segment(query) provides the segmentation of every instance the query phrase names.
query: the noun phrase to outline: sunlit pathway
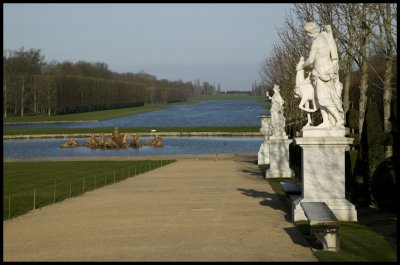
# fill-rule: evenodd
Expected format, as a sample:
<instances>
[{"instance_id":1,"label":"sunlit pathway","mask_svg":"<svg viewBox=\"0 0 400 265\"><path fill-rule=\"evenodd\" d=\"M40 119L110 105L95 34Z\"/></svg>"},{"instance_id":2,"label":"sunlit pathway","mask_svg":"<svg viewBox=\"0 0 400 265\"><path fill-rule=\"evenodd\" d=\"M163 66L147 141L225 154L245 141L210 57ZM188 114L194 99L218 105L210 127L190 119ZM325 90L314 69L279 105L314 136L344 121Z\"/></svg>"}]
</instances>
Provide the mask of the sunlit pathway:
<instances>
[{"instance_id":1,"label":"sunlit pathway","mask_svg":"<svg viewBox=\"0 0 400 265\"><path fill-rule=\"evenodd\" d=\"M239 156L239 160L191 159L183 159L164 167L85 194L54 205L42 208L3 223L3 249L4 261L316 261L305 239L285 216L284 207L260 173L259 169L253 162L255 158Z\"/></svg>"}]
</instances>

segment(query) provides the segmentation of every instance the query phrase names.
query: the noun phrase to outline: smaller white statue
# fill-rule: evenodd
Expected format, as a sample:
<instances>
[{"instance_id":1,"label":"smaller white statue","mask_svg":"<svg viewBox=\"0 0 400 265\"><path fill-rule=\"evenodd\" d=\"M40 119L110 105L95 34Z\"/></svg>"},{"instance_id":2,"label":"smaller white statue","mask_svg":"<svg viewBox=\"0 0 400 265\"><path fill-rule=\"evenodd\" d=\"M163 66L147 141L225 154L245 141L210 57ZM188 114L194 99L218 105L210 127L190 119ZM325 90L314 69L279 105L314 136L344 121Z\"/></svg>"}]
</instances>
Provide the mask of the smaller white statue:
<instances>
[{"instance_id":1,"label":"smaller white statue","mask_svg":"<svg viewBox=\"0 0 400 265\"><path fill-rule=\"evenodd\" d=\"M308 73L306 79L304 76L304 71L303 67L304 63L304 57L300 57L299 63L297 64L296 69L297 73L296 74L296 85L294 91L296 98L300 98L299 108L307 112L307 123L305 127L311 125L311 117L310 113L317 111L313 85L312 85L310 80L311 72ZM313 107L314 108L310 109L310 101Z\"/></svg>"},{"instance_id":2,"label":"smaller white statue","mask_svg":"<svg viewBox=\"0 0 400 265\"><path fill-rule=\"evenodd\" d=\"M271 99L271 106L270 111L271 115L271 119L272 135L275 136L286 136L285 127L285 119L283 113L283 109L284 101L280 94L280 90L279 86L275 84L273 88L274 94L271 98L267 90L266 96L270 99Z\"/></svg>"}]
</instances>

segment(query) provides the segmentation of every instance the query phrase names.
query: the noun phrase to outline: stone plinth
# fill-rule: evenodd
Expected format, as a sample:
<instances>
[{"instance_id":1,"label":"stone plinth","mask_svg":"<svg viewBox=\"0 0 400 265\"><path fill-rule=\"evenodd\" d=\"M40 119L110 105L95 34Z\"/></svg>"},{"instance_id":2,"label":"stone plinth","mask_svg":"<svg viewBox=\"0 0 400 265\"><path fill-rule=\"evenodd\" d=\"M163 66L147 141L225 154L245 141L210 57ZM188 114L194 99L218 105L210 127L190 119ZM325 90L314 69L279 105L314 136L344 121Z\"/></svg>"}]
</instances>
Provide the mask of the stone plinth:
<instances>
[{"instance_id":1,"label":"stone plinth","mask_svg":"<svg viewBox=\"0 0 400 265\"><path fill-rule=\"evenodd\" d=\"M345 133L345 129L324 129L312 128L303 129L302 136L294 139L296 144L302 148L302 177L303 193L301 197L293 202L292 207L292 216L294 221L303 220L307 220L301 207L299 202L325 202L335 215L341 221L357 221L357 213L354 205L345 198L345 152L347 147L352 143L354 139L344 137Z\"/></svg>"},{"instance_id":2,"label":"stone plinth","mask_svg":"<svg viewBox=\"0 0 400 265\"><path fill-rule=\"evenodd\" d=\"M268 141L269 137L271 134L271 129L269 125L270 123L270 116L268 115L259 115L258 117L260 118L261 124L260 132L264 139L264 141L261 145L258 154L258 165L268 164L270 163L269 156L270 158L269 152L269 148Z\"/></svg>"},{"instance_id":3,"label":"stone plinth","mask_svg":"<svg viewBox=\"0 0 400 265\"><path fill-rule=\"evenodd\" d=\"M267 141L265 139L264 141L261 145L258 154L258 165L262 165L271 163L270 162L269 155L269 146Z\"/></svg>"},{"instance_id":4,"label":"stone plinth","mask_svg":"<svg viewBox=\"0 0 400 265\"><path fill-rule=\"evenodd\" d=\"M285 137L280 136L278 137L271 136L268 142L269 146L270 168L266 172L266 178L289 178L294 177L294 173L289 164L289 146L293 139L287 139L287 136Z\"/></svg>"}]
</instances>

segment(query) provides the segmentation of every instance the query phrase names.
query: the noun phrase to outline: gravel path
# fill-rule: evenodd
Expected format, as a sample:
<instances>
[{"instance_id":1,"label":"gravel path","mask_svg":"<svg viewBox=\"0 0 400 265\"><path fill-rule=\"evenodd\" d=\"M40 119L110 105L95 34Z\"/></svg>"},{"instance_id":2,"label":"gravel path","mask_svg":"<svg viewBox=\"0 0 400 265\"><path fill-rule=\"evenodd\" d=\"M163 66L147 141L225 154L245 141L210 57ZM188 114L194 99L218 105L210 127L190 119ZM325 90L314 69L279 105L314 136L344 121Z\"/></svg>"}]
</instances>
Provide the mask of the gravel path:
<instances>
[{"instance_id":1,"label":"gravel path","mask_svg":"<svg viewBox=\"0 0 400 265\"><path fill-rule=\"evenodd\" d=\"M282 203L262 176L253 156L241 156L237 159L181 159L169 165L152 171L53 205L32 211L22 216L3 222L3 261L317 261L304 237L300 234L286 215Z\"/></svg>"}]
</instances>

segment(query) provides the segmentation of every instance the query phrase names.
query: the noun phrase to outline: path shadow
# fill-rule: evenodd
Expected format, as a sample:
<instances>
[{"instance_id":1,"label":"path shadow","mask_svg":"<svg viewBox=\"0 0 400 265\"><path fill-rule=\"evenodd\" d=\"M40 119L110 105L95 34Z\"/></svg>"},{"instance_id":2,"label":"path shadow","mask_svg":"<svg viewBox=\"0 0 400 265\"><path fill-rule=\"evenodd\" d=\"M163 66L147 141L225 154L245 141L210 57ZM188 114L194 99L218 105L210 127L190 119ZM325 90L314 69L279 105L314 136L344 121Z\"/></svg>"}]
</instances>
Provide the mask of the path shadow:
<instances>
[{"instance_id":1,"label":"path shadow","mask_svg":"<svg viewBox=\"0 0 400 265\"><path fill-rule=\"evenodd\" d=\"M254 156L254 154L239 154L235 159L235 161L244 162L252 164L257 165L258 161L257 157Z\"/></svg>"},{"instance_id":2,"label":"path shadow","mask_svg":"<svg viewBox=\"0 0 400 265\"><path fill-rule=\"evenodd\" d=\"M260 205L273 208L273 209L282 211L284 213L284 217L286 221L292 223L291 217L285 209L285 206L283 205L281 200L276 194L263 191L259 191L252 189L244 189L238 188L237 190L241 192L242 194L253 198L258 198L262 200L259 203ZM283 230L289 235L295 245L296 244L306 247L319 248L311 244L316 240L309 239L302 234L296 227L283 228Z\"/></svg>"},{"instance_id":3,"label":"path shadow","mask_svg":"<svg viewBox=\"0 0 400 265\"><path fill-rule=\"evenodd\" d=\"M263 175L260 169L256 168L258 169L248 168L250 169L242 169L241 171L244 173L254 176L258 176L262 178L263 178Z\"/></svg>"},{"instance_id":4,"label":"path shadow","mask_svg":"<svg viewBox=\"0 0 400 265\"><path fill-rule=\"evenodd\" d=\"M242 194L253 198L258 198L262 200L259 203L260 205L272 208L276 210L280 210L284 213L284 217L286 221L291 222L291 220L290 216L285 209L285 207L282 203L279 197L274 193L270 193L263 191L259 191L252 189L244 189L238 188L237 190L241 192Z\"/></svg>"},{"instance_id":5,"label":"path shadow","mask_svg":"<svg viewBox=\"0 0 400 265\"><path fill-rule=\"evenodd\" d=\"M285 231L290 237L292 239L293 243L304 247L310 247L317 250L322 250L322 244L318 246L318 242L312 235L308 236L304 236L296 227L289 227L287 228L283 228Z\"/></svg>"}]
</instances>

